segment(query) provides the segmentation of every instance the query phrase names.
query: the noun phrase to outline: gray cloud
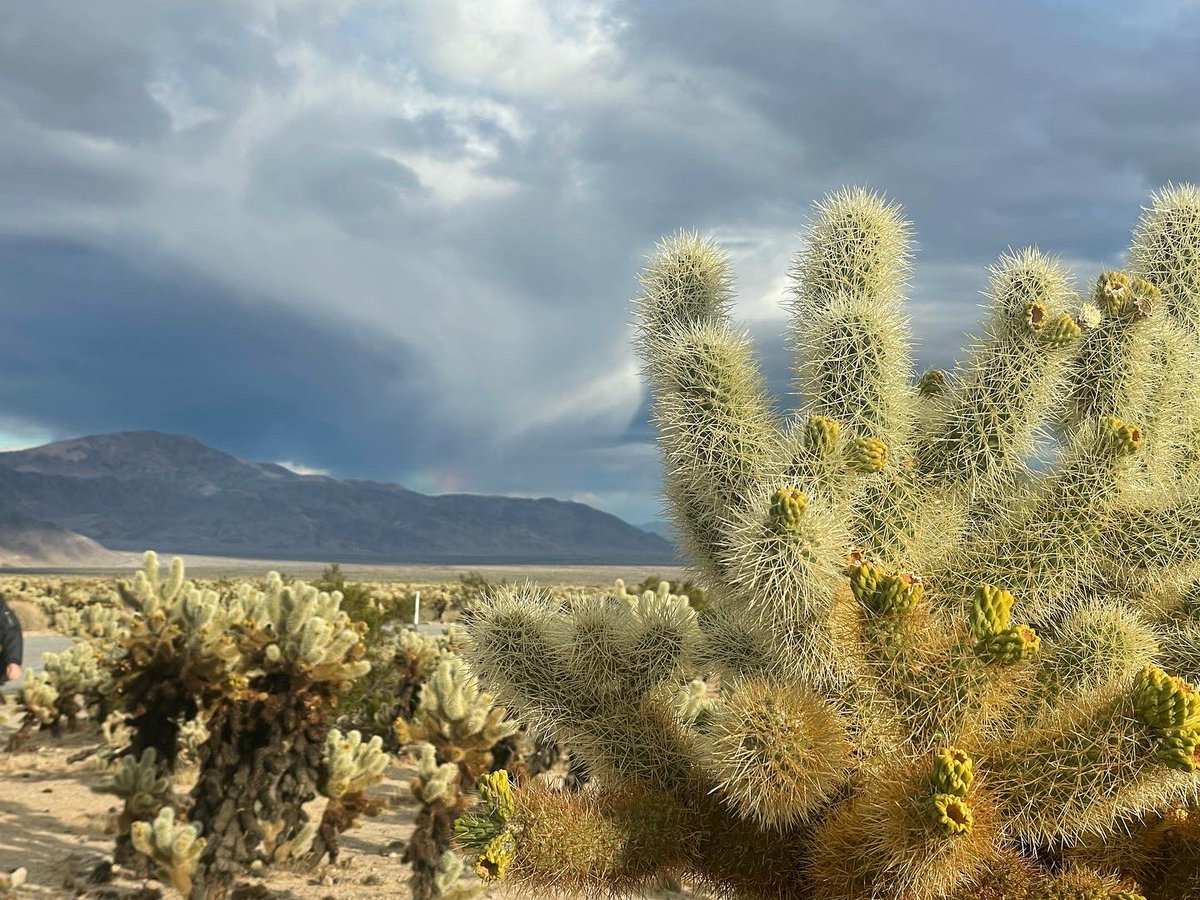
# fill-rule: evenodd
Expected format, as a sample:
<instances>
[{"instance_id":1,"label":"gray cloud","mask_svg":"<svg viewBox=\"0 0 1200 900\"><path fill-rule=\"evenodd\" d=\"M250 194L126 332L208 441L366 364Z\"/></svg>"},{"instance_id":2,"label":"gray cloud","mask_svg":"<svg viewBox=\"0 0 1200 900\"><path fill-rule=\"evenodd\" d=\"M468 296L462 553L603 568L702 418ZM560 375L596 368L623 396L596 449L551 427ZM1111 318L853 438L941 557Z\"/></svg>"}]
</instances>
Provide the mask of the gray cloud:
<instances>
[{"instance_id":1,"label":"gray cloud","mask_svg":"<svg viewBox=\"0 0 1200 900\"><path fill-rule=\"evenodd\" d=\"M975 319L986 266L1007 247L1036 243L1089 271L1119 258L1147 191L1168 181L1200 179L1200 71L1193 65L1200 15L1192 4L1162 3L1133 12L1126 4L834 4L512 0L298 0L157 4L47 0L10 9L0 27L0 291L6 325L1 420L56 437L135 426L190 432L238 455L289 460L344 476L397 479L413 487L581 497L637 521L655 512L658 465L626 329L637 268L658 237L683 226L716 232L733 252L742 300L774 392L787 393L788 351L780 336L783 275L811 201L844 183L867 183L902 200L920 236L911 303L921 365L950 365Z\"/></svg>"}]
</instances>

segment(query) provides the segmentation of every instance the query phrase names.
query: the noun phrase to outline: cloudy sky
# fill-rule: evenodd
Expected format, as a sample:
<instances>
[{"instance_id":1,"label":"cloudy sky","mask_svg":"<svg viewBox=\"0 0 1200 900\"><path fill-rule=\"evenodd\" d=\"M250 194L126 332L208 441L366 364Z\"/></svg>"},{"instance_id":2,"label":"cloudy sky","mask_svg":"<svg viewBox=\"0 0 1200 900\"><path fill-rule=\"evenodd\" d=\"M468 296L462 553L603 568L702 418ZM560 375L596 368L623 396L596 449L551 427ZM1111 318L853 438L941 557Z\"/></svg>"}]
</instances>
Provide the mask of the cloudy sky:
<instances>
[{"instance_id":1,"label":"cloudy sky","mask_svg":"<svg viewBox=\"0 0 1200 900\"><path fill-rule=\"evenodd\" d=\"M658 466L627 328L638 268L658 237L686 225L718 235L733 254L740 289L739 312L756 334L774 384L783 386L787 363L781 344L783 275L812 201L841 184L869 184L902 202L920 237L911 302L922 364L949 364L976 319L985 266L1006 248L1034 243L1071 261L1084 278L1119 259L1147 192L1169 181L1200 179L1200 9L1195 2L915 2L648 0L40 0L6 3L0 26L0 447L20 447L90 433L141 428L187 433L239 456L436 492L467 491L581 499L638 522L657 514Z\"/></svg>"}]
</instances>

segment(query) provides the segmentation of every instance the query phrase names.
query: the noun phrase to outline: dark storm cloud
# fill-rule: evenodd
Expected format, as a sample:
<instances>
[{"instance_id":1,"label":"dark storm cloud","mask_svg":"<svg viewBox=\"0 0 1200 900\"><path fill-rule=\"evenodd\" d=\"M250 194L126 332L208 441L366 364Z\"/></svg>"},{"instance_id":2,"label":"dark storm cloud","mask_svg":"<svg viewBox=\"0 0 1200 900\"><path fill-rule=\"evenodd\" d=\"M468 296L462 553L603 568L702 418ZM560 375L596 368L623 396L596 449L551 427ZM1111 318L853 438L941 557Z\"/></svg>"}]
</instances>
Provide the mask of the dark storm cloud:
<instances>
[{"instance_id":1,"label":"dark storm cloud","mask_svg":"<svg viewBox=\"0 0 1200 900\"><path fill-rule=\"evenodd\" d=\"M812 200L845 183L865 183L902 201L919 234L911 306L919 367L951 365L976 318L987 265L1007 248L1036 243L1090 272L1119 258L1148 191L1170 180L1199 179L1200 12L1184 3L843 4L507 0L307 0L153 4L43 0L9 9L0 28L0 296L7 328L0 418L55 436L134 427L190 432L242 457L287 459L343 475L401 480L413 487L581 497L638 521L654 514L658 472L648 407L628 344L629 303L642 259L660 236L685 226L716 232L732 251L742 301L772 392L788 405L790 351L781 338L783 274Z\"/></svg>"}]
</instances>

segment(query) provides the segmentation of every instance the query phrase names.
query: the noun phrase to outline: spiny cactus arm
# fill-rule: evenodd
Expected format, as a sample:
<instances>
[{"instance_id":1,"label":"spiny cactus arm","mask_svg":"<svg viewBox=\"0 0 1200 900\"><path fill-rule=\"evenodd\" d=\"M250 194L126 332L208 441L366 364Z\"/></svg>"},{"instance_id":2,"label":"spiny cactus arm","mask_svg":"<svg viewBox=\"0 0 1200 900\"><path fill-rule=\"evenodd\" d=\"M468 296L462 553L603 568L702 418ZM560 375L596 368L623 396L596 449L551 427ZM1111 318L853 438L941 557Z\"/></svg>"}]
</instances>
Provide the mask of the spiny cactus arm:
<instances>
[{"instance_id":1,"label":"spiny cactus arm","mask_svg":"<svg viewBox=\"0 0 1200 900\"><path fill-rule=\"evenodd\" d=\"M676 601L649 601L646 609L632 610L623 600L600 596L575 604L571 610L553 609L529 592L504 586L470 611L469 640L463 654L482 683L495 693L499 701L550 731L580 753L596 771L606 771L663 789L678 787L693 776L698 754L672 707L674 684L668 679L659 687L647 689L646 681L656 668L668 676L678 664L668 658L663 665L645 665L652 651L667 655L681 652L691 643L694 618Z\"/></svg>"},{"instance_id":2,"label":"spiny cactus arm","mask_svg":"<svg viewBox=\"0 0 1200 900\"><path fill-rule=\"evenodd\" d=\"M1198 789L1195 751L1200 739L1200 697L1190 685L1165 675L1159 668L1147 667L1130 683L1111 691L1077 697L1006 735L998 735L979 751L988 782L1012 831L1030 841L1075 840L1088 835L1111 837L1129 816L1170 810Z\"/></svg>"},{"instance_id":3,"label":"spiny cactus arm","mask_svg":"<svg viewBox=\"0 0 1200 900\"><path fill-rule=\"evenodd\" d=\"M1079 313L1084 329L1068 380L1066 419L1068 426L1086 426L1104 415L1145 423L1153 418L1152 399L1158 373L1154 371L1156 348L1168 321L1159 290L1154 284L1119 271L1101 273L1096 282L1091 302Z\"/></svg>"},{"instance_id":4,"label":"spiny cactus arm","mask_svg":"<svg viewBox=\"0 0 1200 900\"><path fill-rule=\"evenodd\" d=\"M1185 620L1171 623L1163 627L1161 638L1161 649L1158 660L1166 670L1179 673L1180 676L1194 682L1200 682L1200 623L1193 620Z\"/></svg>"},{"instance_id":5,"label":"spiny cactus arm","mask_svg":"<svg viewBox=\"0 0 1200 900\"><path fill-rule=\"evenodd\" d=\"M484 807L459 819L456 831L460 846L469 852L476 872L487 880L509 880L524 887L594 895L622 894L655 886L666 876L681 876L696 853L698 826L694 813L668 795L642 790L607 789L570 794L554 793L538 781L511 792L512 802L503 815Z\"/></svg>"},{"instance_id":6,"label":"spiny cactus arm","mask_svg":"<svg viewBox=\"0 0 1200 900\"><path fill-rule=\"evenodd\" d=\"M722 690L721 700L711 707L701 739L710 762L705 771L719 782L715 792L739 818L752 822L765 831L781 832L806 822L824 808L853 772L847 721L819 695L794 684L761 679L744 679Z\"/></svg>"},{"instance_id":7,"label":"spiny cactus arm","mask_svg":"<svg viewBox=\"0 0 1200 900\"><path fill-rule=\"evenodd\" d=\"M1135 231L1130 256L1135 273L1159 287L1173 316L1195 329L1200 329L1200 189L1190 184L1169 185L1151 196L1151 206L1144 210Z\"/></svg>"},{"instance_id":8,"label":"spiny cactus arm","mask_svg":"<svg viewBox=\"0 0 1200 900\"><path fill-rule=\"evenodd\" d=\"M725 325L708 325L677 332L675 341L645 360L654 396L654 417L664 462L666 496L684 546L701 567L701 571L717 586L723 582L721 559L725 546L724 522L731 509L741 508L749 492L781 465L780 436L765 393L764 380L755 363L748 337Z\"/></svg>"},{"instance_id":9,"label":"spiny cactus arm","mask_svg":"<svg viewBox=\"0 0 1200 900\"><path fill-rule=\"evenodd\" d=\"M928 575L939 599L953 606L956 598L967 599L978 583L992 582L1010 591L1021 600L1024 617L1037 623L1068 602L1073 592L1096 581L1102 559L1099 548L1102 534L1109 530L1127 488L1136 482L1138 456L1145 440L1141 427L1107 416L1072 433L1060 464L1040 481L1028 498L1016 494L1011 509L996 503L992 520L983 523L947 555L939 568Z\"/></svg>"},{"instance_id":10,"label":"spiny cactus arm","mask_svg":"<svg viewBox=\"0 0 1200 900\"><path fill-rule=\"evenodd\" d=\"M795 384L807 412L836 419L851 438L876 438L900 456L909 445L916 410L910 382L912 369L908 324L902 309L902 293L909 270L910 229L898 206L860 188L833 193L818 205L792 269L793 295L789 336L795 350Z\"/></svg>"},{"instance_id":11,"label":"spiny cactus arm","mask_svg":"<svg viewBox=\"0 0 1200 900\"><path fill-rule=\"evenodd\" d=\"M728 256L711 238L702 237L698 232L680 231L659 243L639 277L641 290L636 301L635 345L643 359L649 360L662 348L673 342L676 334L705 324L726 322L733 297L733 287Z\"/></svg>"},{"instance_id":12,"label":"spiny cactus arm","mask_svg":"<svg viewBox=\"0 0 1200 900\"><path fill-rule=\"evenodd\" d=\"M1069 703L1072 698L1111 690L1122 684L1130 684L1136 673L1156 659L1165 631L1153 626L1135 609L1117 598L1093 598L1080 603L1048 632L1038 669L1038 687L1029 711L1035 716L1047 707ZM1176 667L1168 665L1172 671L1181 671Z\"/></svg>"},{"instance_id":13,"label":"spiny cactus arm","mask_svg":"<svg viewBox=\"0 0 1200 900\"><path fill-rule=\"evenodd\" d=\"M683 231L659 245L641 275L642 292L635 302L637 318L635 345L651 386L660 447L667 465L666 492L682 540L694 552L705 573L719 583L719 557L723 513L775 457L776 429L763 389L763 379L753 361L748 338L734 330L727 315L733 289L727 256L711 241Z\"/></svg>"},{"instance_id":14,"label":"spiny cactus arm","mask_svg":"<svg viewBox=\"0 0 1200 900\"><path fill-rule=\"evenodd\" d=\"M1034 449L1036 429L1050 415L1061 396L1072 351L1081 331L1066 309L1074 296L1069 274L1060 262L1032 248L1002 257L992 269L988 295L991 312L982 337L977 340L964 371L957 375L943 415L918 442L917 459L920 472L940 481L977 488L1021 463Z\"/></svg>"},{"instance_id":15,"label":"spiny cactus arm","mask_svg":"<svg viewBox=\"0 0 1200 900\"><path fill-rule=\"evenodd\" d=\"M846 528L844 511L791 485L769 481L752 495L744 509L730 515L728 549L723 567L732 590L728 602L741 606L746 617L762 623L776 634L789 633L818 640L803 640L788 645L801 668L834 668L837 661L829 656L828 641L819 640L835 613L839 598L833 589L839 579L840 558L851 541Z\"/></svg>"},{"instance_id":16,"label":"spiny cactus arm","mask_svg":"<svg viewBox=\"0 0 1200 900\"><path fill-rule=\"evenodd\" d=\"M1164 504L1151 508L1118 510L1113 513L1110 526L1101 534L1101 549L1109 565L1118 571L1126 572L1169 568L1178 565L1189 565L1200 559L1200 496L1190 491L1178 491Z\"/></svg>"},{"instance_id":17,"label":"spiny cactus arm","mask_svg":"<svg viewBox=\"0 0 1200 900\"><path fill-rule=\"evenodd\" d=\"M867 561L851 570L851 587L863 608L864 698L859 717L876 729L892 735L893 744L907 743L916 752L939 740L962 740L1009 714L1027 693L1040 642L1032 628L1011 622L1012 596L986 585L978 586L969 618L948 629L922 600L923 584L916 576ZM988 615L979 609L998 594L1008 602Z\"/></svg>"}]
</instances>

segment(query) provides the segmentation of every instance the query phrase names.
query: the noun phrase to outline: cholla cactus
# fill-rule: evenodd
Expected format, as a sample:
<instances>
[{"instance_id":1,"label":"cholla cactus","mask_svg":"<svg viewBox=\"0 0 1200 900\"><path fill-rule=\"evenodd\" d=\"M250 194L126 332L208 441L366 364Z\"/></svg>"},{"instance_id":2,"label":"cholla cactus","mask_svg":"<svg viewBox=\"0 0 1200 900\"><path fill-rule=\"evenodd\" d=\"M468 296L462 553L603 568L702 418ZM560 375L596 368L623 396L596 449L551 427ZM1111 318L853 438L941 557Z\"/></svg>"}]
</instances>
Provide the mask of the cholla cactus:
<instances>
[{"instance_id":1,"label":"cholla cactus","mask_svg":"<svg viewBox=\"0 0 1200 900\"><path fill-rule=\"evenodd\" d=\"M437 898L470 898L482 893L483 887L476 879L463 879L464 867L456 855L452 862L447 854L454 856L451 846L454 836L454 820L472 801L461 790L463 776L458 764L451 762L439 762L436 748L430 743L421 743L414 746L417 753L417 773L411 784L412 793L421 805L413 835L406 850L405 860L411 864L413 870L410 887L414 900L433 900Z\"/></svg>"},{"instance_id":2,"label":"cholla cactus","mask_svg":"<svg viewBox=\"0 0 1200 900\"><path fill-rule=\"evenodd\" d=\"M583 752L599 786L580 795L552 795L534 783L516 788L508 816L461 819L461 838L477 859L491 845L515 881L562 890L633 891L680 874L737 896L831 900L1135 900L1180 900L1200 882L1195 822L1200 781L1200 576L1200 191L1187 186L1158 193L1137 228L1130 273L1104 272L1081 299L1062 263L1032 248L1003 256L992 269L987 320L964 365L914 382L903 298L910 233L898 207L862 190L844 190L821 203L793 268L790 337L796 356L797 415L778 421L745 333L732 323L729 263L714 243L685 232L663 242L645 270L636 340L651 389L674 525L709 601L701 614L667 598L601 597L565 605L514 587L500 588L469 612L469 661L488 691ZM1058 441L1058 460L1048 469L1029 460L1048 435ZM695 678L711 676L716 696L697 715Z\"/></svg>"},{"instance_id":3,"label":"cholla cactus","mask_svg":"<svg viewBox=\"0 0 1200 900\"><path fill-rule=\"evenodd\" d=\"M413 867L412 889L414 898L422 900L440 896L436 874L452 841L452 821L467 802L462 793L472 788L479 777L490 770L496 745L517 733L519 726L507 718L506 709L494 705L493 697L480 689L478 682L460 657L452 656L442 660L422 690L418 709L412 721L397 720L394 726L400 745L416 744L420 752L422 778L413 793L424 804L406 854Z\"/></svg>"},{"instance_id":4,"label":"cholla cactus","mask_svg":"<svg viewBox=\"0 0 1200 900\"><path fill-rule=\"evenodd\" d=\"M183 894L188 894L192 891L194 878L207 841L199 836L198 826L177 823L174 810L170 807L164 807L151 822L140 821L133 824L131 835L132 844L137 851L149 857L161 868L167 872L172 885Z\"/></svg>"},{"instance_id":5,"label":"cholla cactus","mask_svg":"<svg viewBox=\"0 0 1200 900\"><path fill-rule=\"evenodd\" d=\"M337 698L366 671L360 630L340 608L340 594L323 593L301 582L285 586L278 573L269 573L264 591L244 582L232 591L204 590L185 580L182 562L174 559L169 574L161 579L156 555L147 552L144 570L120 592L132 613L128 633L112 666L112 687L134 735L126 754L140 760L149 749L167 774L174 770L184 726L201 718L208 734L194 751L200 770L186 813L188 822L204 832L205 842L188 874L193 898L224 897L239 869L253 862L268 862L306 853L318 829L302 808L322 789L326 744ZM168 868L160 855L147 854Z\"/></svg>"},{"instance_id":6,"label":"cholla cactus","mask_svg":"<svg viewBox=\"0 0 1200 900\"><path fill-rule=\"evenodd\" d=\"M321 793L329 799L316 833L310 856L317 861L327 855L331 862L336 862L339 850L338 835L352 827L360 815L374 816L385 807L384 802L366 797L367 789L383 780L390 756L383 750L383 738L376 736L364 742L361 733L354 731L344 734L335 728L330 730L326 743Z\"/></svg>"},{"instance_id":7,"label":"cholla cactus","mask_svg":"<svg viewBox=\"0 0 1200 900\"><path fill-rule=\"evenodd\" d=\"M170 808L173 816L177 802L168 770L153 748L146 748L139 757L125 755L118 759L110 782L95 788L98 792L112 794L124 802L116 821L118 846L122 848L122 857L128 859L128 850L135 847L131 840L135 823L153 822L163 810Z\"/></svg>"},{"instance_id":8,"label":"cholla cactus","mask_svg":"<svg viewBox=\"0 0 1200 900\"><path fill-rule=\"evenodd\" d=\"M86 709L94 719L102 721L108 714L108 674L105 664L106 641L84 639L59 654L43 653L43 671L27 676L17 696L18 705L23 711L22 727L9 739L10 750L20 746L35 726L58 735L64 727L74 731L79 715Z\"/></svg>"}]
</instances>

